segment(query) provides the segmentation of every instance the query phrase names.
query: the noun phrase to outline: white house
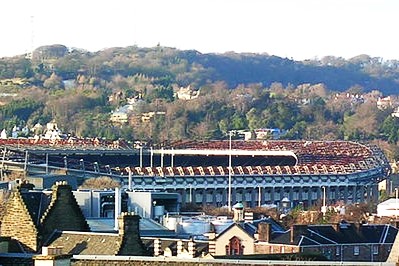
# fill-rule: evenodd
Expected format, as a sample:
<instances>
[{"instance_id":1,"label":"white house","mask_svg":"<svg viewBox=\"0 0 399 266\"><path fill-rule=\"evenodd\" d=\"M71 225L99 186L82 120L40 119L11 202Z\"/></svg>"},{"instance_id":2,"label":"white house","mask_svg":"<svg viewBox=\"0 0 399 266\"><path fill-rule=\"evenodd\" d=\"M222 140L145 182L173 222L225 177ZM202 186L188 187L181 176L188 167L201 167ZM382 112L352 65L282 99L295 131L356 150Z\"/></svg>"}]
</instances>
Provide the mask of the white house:
<instances>
[{"instance_id":1,"label":"white house","mask_svg":"<svg viewBox=\"0 0 399 266\"><path fill-rule=\"evenodd\" d=\"M4 128L1 132L0 137L2 139L7 139L7 133L5 129Z\"/></svg>"},{"instance_id":2,"label":"white house","mask_svg":"<svg viewBox=\"0 0 399 266\"><path fill-rule=\"evenodd\" d=\"M398 216L399 218L399 199L393 198L391 198L377 205L377 216L382 217L394 217Z\"/></svg>"}]
</instances>

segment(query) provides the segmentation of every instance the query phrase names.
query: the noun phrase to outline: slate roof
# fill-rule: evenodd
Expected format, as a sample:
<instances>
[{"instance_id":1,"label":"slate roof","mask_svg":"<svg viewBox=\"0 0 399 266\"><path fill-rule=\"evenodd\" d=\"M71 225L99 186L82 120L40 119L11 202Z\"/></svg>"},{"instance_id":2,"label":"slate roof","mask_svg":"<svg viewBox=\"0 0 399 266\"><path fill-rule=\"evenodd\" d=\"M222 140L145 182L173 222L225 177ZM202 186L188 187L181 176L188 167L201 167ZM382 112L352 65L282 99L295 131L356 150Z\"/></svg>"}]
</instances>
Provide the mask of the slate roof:
<instances>
[{"instance_id":1,"label":"slate roof","mask_svg":"<svg viewBox=\"0 0 399 266\"><path fill-rule=\"evenodd\" d=\"M117 234L105 233L82 232L68 231L55 231L50 238L48 242L49 246L58 246L63 247L63 253L75 255L116 255L121 247L122 240L122 236Z\"/></svg>"},{"instance_id":2,"label":"slate roof","mask_svg":"<svg viewBox=\"0 0 399 266\"><path fill-rule=\"evenodd\" d=\"M168 237L172 237L176 236L176 232L169 229L156 222L151 219L147 218L140 218L139 224L140 236L147 236ZM115 232L115 218L86 218L86 220L89 225L92 232L113 233Z\"/></svg>"},{"instance_id":3,"label":"slate roof","mask_svg":"<svg viewBox=\"0 0 399 266\"><path fill-rule=\"evenodd\" d=\"M50 193L44 193L41 191L21 191L21 196L35 225L38 226L40 223L40 219L44 213L47 209L51 201L51 198L52 194Z\"/></svg>"},{"instance_id":4,"label":"slate roof","mask_svg":"<svg viewBox=\"0 0 399 266\"><path fill-rule=\"evenodd\" d=\"M230 229L232 226L237 225L249 235L254 238L255 233L257 233L257 230L259 223L269 223L271 226L272 234L272 238L278 238L286 233L286 231L283 227L283 226L273 219L271 218L265 218L258 220L254 220L253 222L249 222L233 223L228 226L221 231L218 235L219 236ZM289 234L288 236L288 241L289 239Z\"/></svg>"},{"instance_id":5,"label":"slate roof","mask_svg":"<svg viewBox=\"0 0 399 266\"><path fill-rule=\"evenodd\" d=\"M273 219L269 217L265 218L263 218L258 220L254 220L253 223L257 228L258 226L258 224L262 222L269 223L271 225L272 229L272 233L278 232L282 233L286 231L282 225Z\"/></svg>"},{"instance_id":6,"label":"slate roof","mask_svg":"<svg viewBox=\"0 0 399 266\"><path fill-rule=\"evenodd\" d=\"M272 238L271 243L286 244L291 244L303 246L314 245L339 244L374 243L393 243L397 234L398 230L394 227L390 225L368 224L357 224L359 225L343 222L338 225L306 225L299 227L295 227L288 230L283 233L276 234L272 234ZM291 243L291 230L294 230L294 241ZM340 228L333 228L337 226Z\"/></svg>"},{"instance_id":7,"label":"slate roof","mask_svg":"<svg viewBox=\"0 0 399 266\"><path fill-rule=\"evenodd\" d=\"M254 238L254 235L252 234L251 233L252 230L247 230L250 228L249 225L244 225L250 223L238 223L234 222L227 227L220 233L217 235L216 239L218 238L227 232L232 228L235 226L239 227L239 228L251 237Z\"/></svg>"},{"instance_id":8,"label":"slate roof","mask_svg":"<svg viewBox=\"0 0 399 266\"><path fill-rule=\"evenodd\" d=\"M47 244L54 247L58 246L63 248L63 253L74 255L116 255L120 251L122 240L122 236L115 233L100 233L86 232L64 231L55 231ZM173 255L177 255L177 241L180 239L174 238L161 238L161 245L162 251L169 247ZM196 252L196 256L200 256L204 252L208 252L208 243L204 241L199 242L195 240ZM154 238L144 237L142 240L146 248L153 253L154 244L153 246ZM184 249L188 250L188 240L182 241Z\"/></svg>"}]
</instances>

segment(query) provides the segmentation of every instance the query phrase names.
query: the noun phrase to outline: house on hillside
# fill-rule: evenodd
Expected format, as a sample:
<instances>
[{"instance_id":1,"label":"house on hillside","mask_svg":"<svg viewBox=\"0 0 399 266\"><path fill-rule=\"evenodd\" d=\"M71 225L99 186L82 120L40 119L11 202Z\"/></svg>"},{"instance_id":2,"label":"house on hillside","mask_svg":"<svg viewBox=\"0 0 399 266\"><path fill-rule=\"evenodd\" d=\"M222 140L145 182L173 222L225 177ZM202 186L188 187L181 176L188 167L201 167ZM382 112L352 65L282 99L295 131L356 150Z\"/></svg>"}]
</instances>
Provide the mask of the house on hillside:
<instances>
[{"instance_id":1,"label":"house on hillside","mask_svg":"<svg viewBox=\"0 0 399 266\"><path fill-rule=\"evenodd\" d=\"M44 134L43 138L45 139L54 140L61 139L61 135L62 135L61 131L58 127L57 123L54 121L50 121L52 122L47 123Z\"/></svg>"},{"instance_id":2,"label":"house on hillside","mask_svg":"<svg viewBox=\"0 0 399 266\"><path fill-rule=\"evenodd\" d=\"M195 90L190 88L190 85L186 87L180 87L175 93L175 98L183 100L190 100L198 98L200 93L200 90Z\"/></svg>"}]
</instances>

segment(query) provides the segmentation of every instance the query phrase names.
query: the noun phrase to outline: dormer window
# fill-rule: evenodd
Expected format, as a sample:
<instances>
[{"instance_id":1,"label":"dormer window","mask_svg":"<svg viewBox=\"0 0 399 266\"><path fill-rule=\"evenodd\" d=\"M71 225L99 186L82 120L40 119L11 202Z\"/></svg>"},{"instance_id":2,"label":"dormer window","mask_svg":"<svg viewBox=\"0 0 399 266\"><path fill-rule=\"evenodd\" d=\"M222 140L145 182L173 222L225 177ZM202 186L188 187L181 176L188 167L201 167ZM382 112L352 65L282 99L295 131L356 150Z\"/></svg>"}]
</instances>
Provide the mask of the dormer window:
<instances>
[{"instance_id":1,"label":"dormer window","mask_svg":"<svg viewBox=\"0 0 399 266\"><path fill-rule=\"evenodd\" d=\"M354 246L353 253L355 256L358 256L360 252L360 250L359 246Z\"/></svg>"}]
</instances>

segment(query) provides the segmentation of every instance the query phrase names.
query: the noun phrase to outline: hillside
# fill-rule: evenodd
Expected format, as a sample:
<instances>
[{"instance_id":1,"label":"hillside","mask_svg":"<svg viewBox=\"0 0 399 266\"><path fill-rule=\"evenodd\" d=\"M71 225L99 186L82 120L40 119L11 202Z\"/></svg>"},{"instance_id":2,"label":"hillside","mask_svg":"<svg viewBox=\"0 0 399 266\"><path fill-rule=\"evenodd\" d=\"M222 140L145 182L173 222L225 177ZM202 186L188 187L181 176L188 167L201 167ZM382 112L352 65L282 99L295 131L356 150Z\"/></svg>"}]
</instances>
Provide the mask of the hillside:
<instances>
[{"instance_id":1,"label":"hillside","mask_svg":"<svg viewBox=\"0 0 399 266\"><path fill-rule=\"evenodd\" d=\"M384 61L380 58L372 58L366 55L362 55L346 60L334 57L325 57L318 60L298 61L262 54L240 54L236 53L214 54L202 54L196 51L182 51L167 47L141 48L136 47L112 48L94 53L90 53L83 50L69 49L61 44L36 48L30 61L22 57L4 58L0 59L0 78L3 79L16 77L31 78L36 70L33 68L41 63L45 66L51 65L51 70L64 79L73 78L80 74L94 76L107 80L118 74L125 77L137 74L143 74L160 78L168 78L168 83L175 83L180 86L185 86L192 84L203 86L208 82L225 81L231 89L241 84L262 83L266 88L276 81L286 86L290 84L294 86L306 83L316 84L323 83L331 90L338 91L344 91L353 86L361 86L365 91L378 90L387 95L397 93L396 89L399 82L399 60Z\"/></svg>"},{"instance_id":2,"label":"hillside","mask_svg":"<svg viewBox=\"0 0 399 266\"><path fill-rule=\"evenodd\" d=\"M182 51L168 47L139 48L135 46L111 48L93 53L60 45L51 45L37 48L30 57L20 56L0 59L0 128L4 128L9 135L26 136L41 132L37 126L55 120L65 134L87 137L124 138L128 140L143 139L156 142L184 139L211 139L224 138L229 130L241 130L254 131L261 128L279 128L285 133L283 138L381 140L394 144L398 139L399 122L391 114L399 104L396 88L399 82L399 61L388 61L363 55L347 60L334 57L326 57L318 60L298 61L261 54L240 54L236 53L214 54L202 54L196 51Z\"/></svg>"}]
</instances>

